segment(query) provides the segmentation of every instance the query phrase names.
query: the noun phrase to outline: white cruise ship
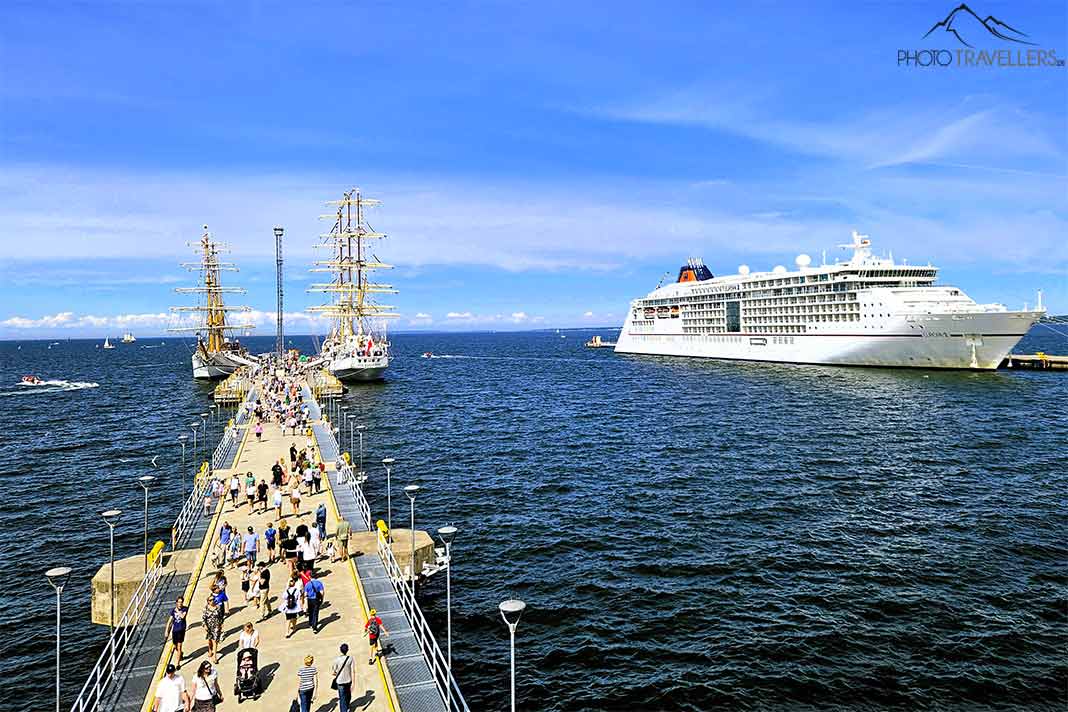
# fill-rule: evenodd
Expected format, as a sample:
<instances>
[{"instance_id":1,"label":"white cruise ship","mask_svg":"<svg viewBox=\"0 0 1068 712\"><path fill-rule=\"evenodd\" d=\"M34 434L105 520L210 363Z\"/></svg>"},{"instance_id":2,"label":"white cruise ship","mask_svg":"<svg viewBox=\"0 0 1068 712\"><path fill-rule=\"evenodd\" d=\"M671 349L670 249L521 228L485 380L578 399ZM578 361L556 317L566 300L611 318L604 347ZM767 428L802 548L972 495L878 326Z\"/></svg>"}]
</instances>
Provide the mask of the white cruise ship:
<instances>
[{"instance_id":1,"label":"white cruise ship","mask_svg":"<svg viewBox=\"0 0 1068 712\"><path fill-rule=\"evenodd\" d=\"M632 303L614 351L622 353L837 365L974 369L994 369L1045 312L1040 303L1033 310L1011 311L1001 304L978 304L957 287L936 285L937 267L896 264L892 258L873 257L869 238L854 232L852 244L841 246L854 251L850 261L812 267L808 255L797 256L795 272L780 266L769 272L752 272L743 264L735 275L715 277L700 260L691 260L681 268L676 282L660 287Z\"/></svg>"}]
</instances>

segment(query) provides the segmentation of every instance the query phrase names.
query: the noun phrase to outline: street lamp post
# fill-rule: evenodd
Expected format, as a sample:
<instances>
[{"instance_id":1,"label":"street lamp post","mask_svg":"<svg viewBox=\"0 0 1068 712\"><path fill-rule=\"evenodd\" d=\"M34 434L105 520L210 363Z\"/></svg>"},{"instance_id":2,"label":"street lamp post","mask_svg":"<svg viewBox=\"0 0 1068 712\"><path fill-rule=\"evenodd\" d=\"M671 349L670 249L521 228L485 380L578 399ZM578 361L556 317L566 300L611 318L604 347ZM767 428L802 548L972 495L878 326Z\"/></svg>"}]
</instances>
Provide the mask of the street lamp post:
<instances>
[{"instance_id":1,"label":"street lamp post","mask_svg":"<svg viewBox=\"0 0 1068 712\"><path fill-rule=\"evenodd\" d=\"M188 436L184 434L177 436L182 449L181 469L182 493L183 501L187 498L186 489L186 479L187 475L186 462L186 441L188 440Z\"/></svg>"},{"instance_id":2,"label":"street lamp post","mask_svg":"<svg viewBox=\"0 0 1068 712\"><path fill-rule=\"evenodd\" d=\"M392 541L392 535L391 516L392 512L391 499L391 468L395 461L395 458L384 458L381 462L385 467L387 474L387 528L389 532L390 541Z\"/></svg>"},{"instance_id":3,"label":"street lamp post","mask_svg":"<svg viewBox=\"0 0 1068 712\"><path fill-rule=\"evenodd\" d=\"M352 454L353 448L353 438L354 436L353 429L354 431L353 422L356 417L356 414L349 414L348 417L349 434L350 446L349 453L350 451L350 460L354 459L353 458ZM354 464L352 461L350 464Z\"/></svg>"},{"instance_id":4,"label":"street lamp post","mask_svg":"<svg viewBox=\"0 0 1068 712\"><path fill-rule=\"evenodd\" d=\"M60 712L60 687L61 627L61 594L71 572L71 567L56 567L49 570L44 574L56 592L56 679L55 690L56 712Z\"/></svg>"},{"instance_id":5,"label":"street lamp post","mask_svg":"<svg viewBox=\"0 0 1068 712\"><path fill-rule=\"evenodd\" d=\"M201 413L200 416L203 428L202 432L204 437L206 449L206 458L209 463L209 471L211 470L213 465L212 460L212 451L210 446L211 442L209 431L207 426L208 422L208 413Z\"/></svg>"},{"instance_id":6,"label":"street lamp post","mask_svg":"<svg viewBox=\"0 0 1068 712\"><path fill-rule=\"evenodd\" d=\"M410 531L411 553L410 563L411 577L411 586L414 605L416 590L415 542L414 513L414 505L416 496L420 489L419 485L409 485L404 488L405 495L410 499Z\"/></svg>"},{"instance_id":7,"label":"street lamp post","mask_svg":"<svg viewBox=\"0 0 1068 712\"><path fill-rule=\"evenodd\" d=\"M218 423L218 413L217 408L218 408L217 404L209 404L209 408L211 415L210 420L214 423Z\"/></svg>"},{"instance_id":8,"label":"street lamp post","mask_svg":"<svg viewBox=\"0 0 1068 712\"><path fill-rule=\"evenodd\" d=\"M359 437L359 468L362 473L364 466L364 432L366 425L362 424L356 425L356 430Z\"/></svg>"},{"instance_id":9,"label":"street lamp post","mask_svg":"<svg viewBox=\"0 0 1068 712\"><path fill-rule=\"evenodd\" d=\"M503 602L499 605L502 618L508 626L510 634L511 691L511 711L515 712L516 708L515 663L515 631L526 605L523 601L511 599Z\"/></svg>"},{"instance_id":10,"label":"street lamp post","mask_svg":"<svg viewBox=\"0 0 1068 712\"><path fill-rule=\"evenodd\" d=\"M437 532L446 549L447 595L447 654L449 677L447 682L448 694L448 709L451 710L452 692L451 640L451 544L459 530L454 526L448 525L438 529Z\"/></svg>"},{"instance_id":11,"label":"street lamp post","mask_svg":"<svg viewBox=\"0 0 1068 712\"><path fill-rule=\"evenodd\" d=\"M114 509L103 512L102 515L106 523L109 527L109 542L110 582L109 595L110 609L109 626L113 637L115 628L114 621L115 610L114 599L114 530L118 519L121 514L121 510ZM114 654L113 641L112 643L112 655Z\"/></svg>"},{"instance_id":12,"label":"street lamp post","mask_svg":"<svg viewBox=\"0 0 1068 712\"><path fill-rule=\"evenodd\" d=\"M193 433L193 455L195 466L195 468L199 468L198 459L198 447L197 430L200 426L199 422L194 421L188 425Z\"/></svg>"},{"instance_id":13,"label":"street lamp post","mask_svg":"<svg viewBox=\"0 0 1068 712\"><path fill-rule=\"evenodd\" d=\"M148 497L149 487L156 477L147 475L138 478L138 483L143 487L145 497L144 502L144 570L146 575L148 570L148 560L147 556L148 552L147 542L148 536Z\"/></svg>"}]
</instances>

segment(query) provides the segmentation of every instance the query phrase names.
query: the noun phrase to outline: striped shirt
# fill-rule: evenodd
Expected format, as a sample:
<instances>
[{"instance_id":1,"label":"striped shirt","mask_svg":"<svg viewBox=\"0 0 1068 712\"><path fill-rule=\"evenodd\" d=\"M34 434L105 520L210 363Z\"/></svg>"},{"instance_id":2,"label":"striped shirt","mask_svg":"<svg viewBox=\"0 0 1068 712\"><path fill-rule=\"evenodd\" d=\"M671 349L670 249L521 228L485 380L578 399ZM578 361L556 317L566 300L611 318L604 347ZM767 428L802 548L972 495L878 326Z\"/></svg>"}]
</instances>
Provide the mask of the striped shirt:
<instances>
[{"instance_id":1,"label":"striped shirt","mask_svg":"<svg viewBox=\"0 0 1068 712\"><path fill-rule=\"evenodd\" d=\"M315 680L317 673L316 667L311 666L300 667L297 673L299 681L298 690L304 690L313 689L315 686Z\"/></svg>"}]
</instances>

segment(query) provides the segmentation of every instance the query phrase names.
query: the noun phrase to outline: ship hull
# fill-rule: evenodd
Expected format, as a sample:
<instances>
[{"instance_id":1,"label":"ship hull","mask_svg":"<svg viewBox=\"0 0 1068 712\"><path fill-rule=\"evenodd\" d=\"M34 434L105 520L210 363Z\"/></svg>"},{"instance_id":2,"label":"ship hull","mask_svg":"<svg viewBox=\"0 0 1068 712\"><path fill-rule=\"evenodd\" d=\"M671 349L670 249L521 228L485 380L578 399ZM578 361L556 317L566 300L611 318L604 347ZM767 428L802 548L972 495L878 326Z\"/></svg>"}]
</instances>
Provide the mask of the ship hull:
<instances>
[{"instance_id":1,"label":"ship hull","mask_svg":"<svg viewBox=\"0 0 1068 712\"><path fill-rule=\"evenodd\" d=\"M826 365L986 370L995 370L1043 313L1029 312L929 315L922 317L901 318L887 324L881 333L860 333L830 330L817 334L735 333L700 334L671 333L677 322L662 324L651 330L635 330L628 319L615 349L619 353Z\"/></svg>"},{"instance_id":2,"label":"ship hull","mask_svg":"<svg viewBox=\"0 0 1068 712\"><path fill-rule=\"evenodd\" d=\"M211 354L206 354L196 350L192 356L192 369L194 378L200 380L213 380L227 377L242 366L250 365L252 361L224 352L218 352Z\"/></svg>"},{"instance_id":3,"label":"ship hull","mask_svg":"<svg viewBox=\"0 0 1068 712\"><path fill-rule=\"evenodd\" d=\"M389 364L389 358L385 356L379 357L368 357L356 356L354 357L341 357L332 359L328 367L331 373L343 381L372 381L383 380Z\"/></svg>"}]
</instances>

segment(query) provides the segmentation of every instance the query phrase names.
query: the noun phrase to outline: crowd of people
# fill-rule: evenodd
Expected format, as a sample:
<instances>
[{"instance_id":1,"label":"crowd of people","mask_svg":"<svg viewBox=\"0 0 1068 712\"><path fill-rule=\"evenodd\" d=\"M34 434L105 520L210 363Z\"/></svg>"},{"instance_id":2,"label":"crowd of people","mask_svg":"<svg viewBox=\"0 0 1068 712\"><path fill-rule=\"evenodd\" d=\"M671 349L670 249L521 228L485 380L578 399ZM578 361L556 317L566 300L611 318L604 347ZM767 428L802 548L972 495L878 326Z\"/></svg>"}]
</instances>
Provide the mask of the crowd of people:
<instances>
[{"instance_id":1,"label":"crowd of people","mask_svg":"<svg viewBox=\"0 0 1068 712\"><path fill-rule=\"evenodd\" d=\"M257 476L251 471L214 480L205 498L205 512L210 512L219 500L228 496L230 510L212 536L212 561L216 569L209 582L201 616L207 657L197 665L190 687L180 673L183 663L190 610L183 597L178 597L168 615L165 635L173 645L173 656L156 688L153 712L213 712L224 698L217 673L226 618L245 608L257 615L243 624L237 646L235 694L239 693L242 670L255 675L261 640L258 625L276 616L284 621L286 640L296 632L302 617L314 636L324 627L319 615L328 591L316 567L321 560L347 561L351 524L341 517L333 533L327 531L327 508L322 498L313 510L303 503L321 492L327 467L315 457L308 424L309 410L295 378L278 376L264 369L260 397L251 409L253 432L261 439L265 423L277 423L291 437L307 431L309 440L303 448L294 439L288 449L288 464L285 457L272 464L270 475ZM350 712L351 693L358 676L347 644L342 644L331 666L331 687L337 691L340 712ZM308 712L320 689L319 676L311 654L296 671L299 710ZM371 609L361 632L368 637L372 654L368 664L377 661L379 636L388 635L380 617ZM276 598L272 597L272 566L278 575L278 564L285 584ZM268 515L267 525L258 531L251 518L253 514ZM246 505L247 523L232 525ZM240 583L240 595L231 588L227 573ZM256 652L244 658L246 651Z\"/></svg>"}]
</instances>

